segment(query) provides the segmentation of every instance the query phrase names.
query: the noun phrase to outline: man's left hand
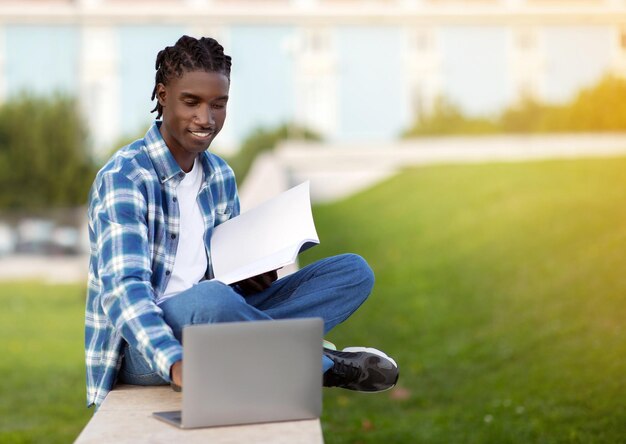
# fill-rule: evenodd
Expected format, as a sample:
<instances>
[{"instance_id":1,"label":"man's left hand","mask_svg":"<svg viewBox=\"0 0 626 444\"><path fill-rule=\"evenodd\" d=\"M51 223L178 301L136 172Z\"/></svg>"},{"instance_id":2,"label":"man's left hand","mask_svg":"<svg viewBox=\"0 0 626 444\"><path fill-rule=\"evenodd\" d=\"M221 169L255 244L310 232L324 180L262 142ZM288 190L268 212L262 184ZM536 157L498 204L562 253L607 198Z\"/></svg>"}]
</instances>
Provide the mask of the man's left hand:
<instances>
[{"instance_id":1,"label":"man's left hand","mask_svg":"<svg viewBox=\"0 0 626 444\"><path fill-rule=\"evenodd\" d=\"M233 285L237 285L245 296L249 296L260 292L270 287L273 282L277 280L277 269L269 272L265 273L243 280L233 284Z\"/></svg>"}]
</instances>

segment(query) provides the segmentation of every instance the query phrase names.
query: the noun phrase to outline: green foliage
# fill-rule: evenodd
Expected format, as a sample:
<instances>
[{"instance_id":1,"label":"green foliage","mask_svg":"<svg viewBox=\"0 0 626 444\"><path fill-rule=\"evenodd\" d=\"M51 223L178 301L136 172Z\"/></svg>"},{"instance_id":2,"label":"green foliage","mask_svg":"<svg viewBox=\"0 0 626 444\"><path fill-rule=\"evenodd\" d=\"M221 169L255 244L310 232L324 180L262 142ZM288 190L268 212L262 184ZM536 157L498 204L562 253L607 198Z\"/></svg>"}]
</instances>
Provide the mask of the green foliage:
<instances>
[{"instance_id":1,"label":"green foliage","mask_svg":"<svg viewBox=\"0 0 626 444\"><path fill-rule=\"evenodd\" d=\"M77 109L76 102L71 98L58 94L51 97L40 97L29 95L24 95L12 99L0 106L0 208L10 209L75 206L85 203L90 185L96 171L87 152L87 131Z\"/></svg>"},{"instance_id":2,"label":"green foliage","mask_svg":"<svg viewBox=\"0 0 626 444\"><path fill-rule=\"evenodd\" d=\"M600 131L626 131L626 80L609 75L600 80L598 84L580 91L574 99L563 105L543 104L530 97L525 97L518 103L507 108L497 118L491 119L465 116L459 108L444 99L439 99L435 104L431 113L419 117L411 128L404 133L402 137L412 137L430 135L509 133L593 132Z\"/></svg>"},{"instance_id":3,"label":"green foliage","mask_svg":"<svg viewBox=\"0 0 626 444\"><path fill-rule=\"evenodd\" d=\"M499 119L500 127L503 132L514 133L526 133L549 132L549 127L556 131L555 125L560 125L558 115L560 111L559 107L542 104L531 97L525 97L518 103L508 108L502 112Z\"/></svg>"},{"instance_id":4,"label":"green foliage","mask_svg":"<svg viewBox=\"0 0 626 444\"><path fill-rule=\"evenodd\" d=\"M465 116L457 106L443 97L440 97L434 102L432 113L419 115L413 127L401 135L406 138L421 136L444 135L475 135L492 133L497 132L497 126L487 118L471 117Z\"/></svg>"},{"instance_id":5,"label":"green foliage","mask_svg":"<svg viewBox=\"0 0 626 444\"><path fill-rule=\"evenodd\" d=\"M563 114L563 119L560 123L562 130L589 131L622 131L626 129L626 80L609 76L603 79L598 85L581 91L570 106L564 107Z\"/></svg>"},{"instance_id":6,"label":"green foliage","mask_svg":"<svg viewBox=\"0 0 626 444\"><path fill-rule=\"evenodd\" d=\"M279 142L290 139L295 140L321 140L320 136L312 130L293 124L284 124L271 128L258 128L252 131L244 140L237 154L227 160L235 172L238 183L242 183L256 157L263 152L273 150Z\"/></svg>"}]
</instances>

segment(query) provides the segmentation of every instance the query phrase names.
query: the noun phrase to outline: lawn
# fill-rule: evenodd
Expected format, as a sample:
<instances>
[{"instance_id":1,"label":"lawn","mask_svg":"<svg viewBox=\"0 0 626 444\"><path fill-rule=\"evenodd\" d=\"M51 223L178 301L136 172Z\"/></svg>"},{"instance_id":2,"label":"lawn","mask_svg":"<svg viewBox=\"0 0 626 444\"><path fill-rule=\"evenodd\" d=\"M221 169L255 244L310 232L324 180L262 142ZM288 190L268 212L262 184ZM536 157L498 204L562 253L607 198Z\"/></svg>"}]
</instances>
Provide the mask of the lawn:
<instances>
[{"instance_id":1,"label":"lawn","mask_svg":"<svg viewBox=\"0 0 626 444\"><path fill-rule=\"evenodd\" d=\"M332 389L325 391L323 425L326 443L490 443L625 442L626 424L626 281L623 277L626 266L626 158L506 164L439 166L409 170L380 185L344 201L316 207L315 216L322 245L303 254L302 263L340 252L357 252L367 259L378 277L372 298L348 321L328 337L340 346L365 344L380 347L395 357L401 368L400 387L382 394L368 395ZM0 284L0 333L3 338L0 389L0 442L67 442L77 435L91 413L84 408L82 349L82 314L85 293L82 286L52 287L34 284Z\"/></svg>"},{"instance_id":2,"label":"lawn","mask_svg":"<svg viewBox=\"0 0 626 444\"><path fill-rule=\"evenodd\" d=\"M0 356L0 443L29 443L34 442L67 443L73 441L91 416L91 411L85 408L83 333L85 290L81 285L48 286L36 283L0 283Z\"/></svg>"},{"instance_id":3,"label":"lawn","mask_svg":"<svg viewBox=\"0 0 626 444\"><path fill-rule=\"evenodd\" d=\"M305 254L308 261L339 252L353 251L367 258L378 278L372 297L350 320L329 335L338 345L366 344L380 347L396 357L401 368L400 390L374 396L331 390L325 391L324 431L327 442L398 443L488 443L626 442L626 199L626 159L608 159L509 164L442 166L411 170L350 199L316 209L315 216L322 244Z\"/></svg>"}]
</instances>

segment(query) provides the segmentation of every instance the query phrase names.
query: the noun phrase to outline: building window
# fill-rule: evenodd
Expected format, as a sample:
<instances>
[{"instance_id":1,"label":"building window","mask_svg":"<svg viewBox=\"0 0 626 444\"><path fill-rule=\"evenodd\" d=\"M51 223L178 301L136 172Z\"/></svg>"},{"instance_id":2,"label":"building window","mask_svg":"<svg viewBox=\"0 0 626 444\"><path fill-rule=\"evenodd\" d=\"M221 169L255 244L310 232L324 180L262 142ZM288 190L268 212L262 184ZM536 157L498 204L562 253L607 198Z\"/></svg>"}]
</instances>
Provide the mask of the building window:
<instances>
[{"instance_id":1,"label":"building window","mask_svg":"<svg viewBox=\"0 0 626 444\"><path fill-rule=\"evenodd\" d=\"M530 51L534 49L536 45L536 39L534 33L531 31L526 30L518 33L517 38L517 46L519 50L524 52L526 51Z\"/></svg>"},{"instance_id":2,"label":"building window","mask_svg":"<svg viewBox=\"0 0 626 444\"><path fill-rule=\"evenodd\" d=\"M620 32L620 47L622 51L626 51L626 29L622 29Z\"/></svg>"},{"instance_id":3,"label":"building window","mask_svg":"<svg viewBox=\"0 0 626 444\"><path fill-rule=\"evenodd\" d=\"M427 52L432 49L432 40L429 32L424 30L418 30L413 32L411 42L412 50L415 52L422 53Z\"/></svg>"},{"instance_id":4,"label":"building window","mask_svg":"<svg viewBox=\"0 0 626 444\"><path fill-rule=\"evenodd\" d=\"M329 33L327 29L309 29L304 33L303 40L304 51L309 53L316 54L324 53L330 51L330 46L331 46Z\"/></svg>"}]
</instances>

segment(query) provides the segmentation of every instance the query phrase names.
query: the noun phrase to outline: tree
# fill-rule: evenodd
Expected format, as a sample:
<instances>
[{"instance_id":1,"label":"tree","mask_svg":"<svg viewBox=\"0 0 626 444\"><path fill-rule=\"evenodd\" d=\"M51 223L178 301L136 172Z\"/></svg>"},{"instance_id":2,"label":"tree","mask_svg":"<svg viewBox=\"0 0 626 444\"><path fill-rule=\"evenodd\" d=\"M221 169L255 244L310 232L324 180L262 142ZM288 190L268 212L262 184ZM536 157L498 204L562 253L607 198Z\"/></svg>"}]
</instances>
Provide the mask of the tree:
<instances>
[{"instance_id":1,"label":"tree","mask_svg":"<svg viewBox=\"0 0 626 444\"><path fill-rule=\"evenodd\" d=\"M569 130L584 131L626 131L626 80L613 76L606 76L595 86L582 90L567 108L562 126L567 126Z\"/></svg>"},{"instance_id":2,"label":"tree","mask_svg":"<svg viewBox=\"0 0 626 444\"><path fill-rule=\"evenodd\" d=\"M9 209L26 209L73 206L85 204L91 182L95 174L95 168L91 161L87 148L87 132L86 127L80 116L75 100L65 95L55 94L50 97L43 97L25 94L8 101L0 107L0 208Z\"/></svg>"},{"instance_id":3,"label":"tree","mask_svg":"<svg viewBox=\"0 0 626 444\"><path fill-rule=\"evenodd\" d=\"M438 97L435 101L431 112L419 115L412 127L401 135L406 138L419 136L448 135L485 134L499 131L495 124L487 118L477 117L469 117L463 114L460 108L444 97Z\"/></svg>"},{"instance_id":4,"label":"tree","mask_svg":"<svg viewBox=\"0 0 626 444\"><path fill-rule=\"evenodd\" d=\"M466 135L496 133L536 133L626 131L626 80L608 74L592 87L582 89L570 102L563 104L550 104L542 103L531 97L524 97L517 103L510 106L504 110L494 119L467 116L463 114L459 108L445 98L440 98L435 102L432 112L418 117L412 127L403 133L404 138L431 135L444 135L461 134Z\"/></svg>"}]
</instances>

